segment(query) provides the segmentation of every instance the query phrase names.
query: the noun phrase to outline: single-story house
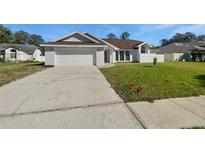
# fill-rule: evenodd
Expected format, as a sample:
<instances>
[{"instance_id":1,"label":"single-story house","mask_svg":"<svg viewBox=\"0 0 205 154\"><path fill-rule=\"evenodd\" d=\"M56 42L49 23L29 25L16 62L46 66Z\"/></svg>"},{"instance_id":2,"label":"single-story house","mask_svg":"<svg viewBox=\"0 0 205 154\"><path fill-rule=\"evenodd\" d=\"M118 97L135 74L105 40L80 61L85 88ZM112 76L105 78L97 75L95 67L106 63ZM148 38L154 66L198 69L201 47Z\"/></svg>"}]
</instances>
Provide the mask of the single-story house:
<instances>
[{"instance_id":1,"label":"single-story house","mask_svg":"<svg viewBox=\"0 0 205 154\"><path fill-rule=\"evenodd\" d=\"M0 58L2 58L6 61L44 61L43 50L41 48L34 45L24 44L11 44L1 43L0 46Z\"/></svg>"},{"instance_id":2,"label":"single-story house","mask_svg":"<svg viewBox=\"0 0 205 154\"><path fill-rule=\"evenodd\" d=\"M162 54L164 54L165 60L166 61L204 61L203 59L205 52L205 44L204 42L200 42L194 41L193 42L179 43L173 43L157 48L157 53Z\"/></svg>"},{"instance_id":3,"label":"single-story house","mask_svg":"<svg viewBox=\"0 0 205 154\"><path fill-rule=\"evenodd\" d=\"M141 41L133 40L109 39L104 39L98 38L91 34L87 33L74 32L57 40L53 42L44 43L39 46L44 47L45 53L45 65L50 65L54 66L59 65L95 65L100 66L106 63L125 62L153 62L154 57L158 58L159 63L164 61L164 55L158 55L155 53L150 53L150 46L146 43Z\"/></svg>"}]
</instances>

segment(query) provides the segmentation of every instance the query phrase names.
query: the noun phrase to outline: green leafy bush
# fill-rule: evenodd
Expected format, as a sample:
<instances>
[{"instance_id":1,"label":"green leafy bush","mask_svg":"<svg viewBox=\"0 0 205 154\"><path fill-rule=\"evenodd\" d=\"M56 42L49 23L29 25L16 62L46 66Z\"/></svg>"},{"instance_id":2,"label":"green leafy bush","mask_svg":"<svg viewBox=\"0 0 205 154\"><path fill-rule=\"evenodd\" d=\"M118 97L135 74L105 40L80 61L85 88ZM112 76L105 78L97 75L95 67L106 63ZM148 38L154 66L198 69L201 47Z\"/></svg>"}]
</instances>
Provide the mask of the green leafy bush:
<instances>
[{"instance_id":1,"label":"green leafy bush","mask_svg":"<svg viewBox=\"0 0 205 154\"><path fill-rule=\"evenodd\" d=\"M157 63L157 58L155 57L154 56L153 61L154 67Z\"/></svg>"},{"instance_id":2,"label":"green leafy bush","mask_svg":"<svg viewBox=\"0 0 205 154\"><path fill-rule=\"evenodd\" d=\"M4 58L0 58L0 62L3 63L5 62Z\"/></svg>"}]
</instances>

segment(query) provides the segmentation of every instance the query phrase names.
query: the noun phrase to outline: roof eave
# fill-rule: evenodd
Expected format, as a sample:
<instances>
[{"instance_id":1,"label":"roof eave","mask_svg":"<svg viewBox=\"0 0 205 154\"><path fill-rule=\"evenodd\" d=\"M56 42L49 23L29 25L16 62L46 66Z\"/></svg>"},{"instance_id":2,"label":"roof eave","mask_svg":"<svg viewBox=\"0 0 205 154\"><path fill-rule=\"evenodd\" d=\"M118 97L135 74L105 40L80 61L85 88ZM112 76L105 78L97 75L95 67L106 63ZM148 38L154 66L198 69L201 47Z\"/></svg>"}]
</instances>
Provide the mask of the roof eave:
<instances>
[{"instance_id":1,"label":"roof eave","mask_svg":"<svg viewBox=\"0 0 205 154\"><path fill-rule=\"evenodd\" d=\"M63 45L49 44L40 44L41 47L108 47L105 45Z\"/></svg>"}]
</instances>

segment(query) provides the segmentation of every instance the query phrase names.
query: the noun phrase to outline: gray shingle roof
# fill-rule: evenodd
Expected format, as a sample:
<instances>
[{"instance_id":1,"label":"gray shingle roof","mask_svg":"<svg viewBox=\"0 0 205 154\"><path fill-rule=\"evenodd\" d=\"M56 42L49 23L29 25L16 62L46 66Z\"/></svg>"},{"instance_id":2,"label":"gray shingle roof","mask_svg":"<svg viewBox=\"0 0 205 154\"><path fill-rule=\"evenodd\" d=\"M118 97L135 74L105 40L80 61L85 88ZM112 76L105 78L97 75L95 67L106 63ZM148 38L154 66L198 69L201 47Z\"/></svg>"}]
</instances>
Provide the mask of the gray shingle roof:
<instances>
[{"instance_id":1,"label":"gray shingle roof","mask_svg":"<svg viewBox=\"0 0 205 154\"><path fill-rule=\"evenodd\" d=\"M194 49L196 49L196 46L201 46L205 45L205 43L203 42L188 42L184 43L174 43L170 44L160 47L157 49L157 53L163 54L170 53L189 53Z\"/></svg>"},{"instance_id":2,"label":"gray shingle roof","mask_svg":"<svg viewBox=\"0 0 205 154\"><path fill-rule=\"evenodd\" d=\"M33 54L36 49L40 49L40 47L34 45L24 44L12 44L0 43L0 51L4 50L11 47L16 49L20 50L29 54Z\"/></svg>"},{"instance_id":3,"label":"gray shingle roof","mask_svg":"<svg viewBox=\"0 0 205 154\"><path fill-rule=\"evenodd\" d=\"M0 51L4 50L11 47L16 49L20 49L18 47L13 44L0 43Z\"/></svg>"}]
</instances>

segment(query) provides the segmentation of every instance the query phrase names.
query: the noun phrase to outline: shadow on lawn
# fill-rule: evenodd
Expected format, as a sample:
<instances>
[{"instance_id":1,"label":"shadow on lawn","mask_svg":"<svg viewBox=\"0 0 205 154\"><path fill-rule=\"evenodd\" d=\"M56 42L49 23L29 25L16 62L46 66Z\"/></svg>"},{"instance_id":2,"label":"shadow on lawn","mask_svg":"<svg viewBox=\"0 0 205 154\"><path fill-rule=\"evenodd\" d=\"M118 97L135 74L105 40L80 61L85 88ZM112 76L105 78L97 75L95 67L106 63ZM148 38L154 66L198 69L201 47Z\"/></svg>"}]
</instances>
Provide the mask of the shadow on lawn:
<instances>
[{"instance_id":1,"label":"shadow on lawn","mask_svg":"<svg viewBox=\"0 0 205 154\"><path fill-rule=\"evenodd\" d=\"M29 66L44 66L44 62L39 62L35 63L29 64Z\"/></svg>"},{"instance_id":2,"label":"shadow on lawn","mask_svg":"<svg viewBox=\"0 0 205 154\"><path fill-rule=\"evenodd\" d=\"M196 79L200 81L200 86L205 87L205 75L199 75L195 76L195 80Z\"/></svg>"},{"instance_id":3,"label":"shadow on lawn","mask_svg":"<svg viewBox=\"0 0 205 154\"><path fill-rule=\"evenodd\" d=\"M149 65L144 66L142 67L149 68L153 68L153 66Z\"/></svg>"}]
</instances>

